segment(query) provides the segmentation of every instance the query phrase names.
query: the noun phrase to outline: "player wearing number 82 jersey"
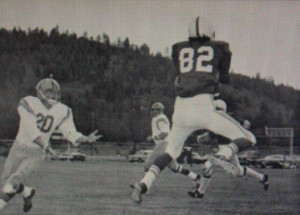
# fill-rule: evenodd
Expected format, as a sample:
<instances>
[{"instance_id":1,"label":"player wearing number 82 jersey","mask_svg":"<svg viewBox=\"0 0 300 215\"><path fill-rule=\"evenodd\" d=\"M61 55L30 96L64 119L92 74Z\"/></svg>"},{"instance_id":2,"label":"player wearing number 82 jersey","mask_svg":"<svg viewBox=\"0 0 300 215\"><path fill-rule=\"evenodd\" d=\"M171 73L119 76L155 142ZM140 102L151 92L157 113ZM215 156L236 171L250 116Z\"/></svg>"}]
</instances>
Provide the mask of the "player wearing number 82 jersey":
<instances>
[{"instance_id":1,"label":"player wearing number 82 jersey","mask_svg":"<svg viewBox=\"0 0 300 215\"><path fill-rule=\"evenodd\" d=\"M173 46L172 58L175 66L177 68L178 74L175 85L178 96L183 97L191 97L198 94L206 94L204 93L212 94L217 92L219 82L224 84L229 82L229 70L231 59L231 52L229 48L229 44L226 42L209 40L209 39L205 37L200 39L191 39L188 41L178 43Z\"/></svg>"},{"instance_id":2,"label":"player wearing number 82 jersey","mask_svg":"<svg viewBox=\"0 0 300 215\"><path fill-rule=\"evenodd\" d=\"M192 132L202 129L206 129L225 137L231 140L231 143L227 145L217 154L223 158L218 157L214 158L214 164L220 166L226 171L230 173L238 169L227 161L231 156L239 151L245 150L256 143L256 139L229 115L225 113L220 114L216 110L213 97L217 92L219 83L229 83L229 71L231 60L231 53L228 43L220 41L214 41L214 32L212 26L209 21L202 17L198 17L191 22L189 29L189 40L174 44L172 51L172 59L177 71L177 77L175 81L177 96L174 107L174 112L172 118L173 124L168 139L169 143L165 152L154 161L151 169L158 169L158 171L147 172L142 180L145 183L140 183L133 192L132 197L136 202L141 202L141 196L145 193L156 178L159 172L161 172L172 159L176 159L180 154L185 141Z\"/></svg>"}]
</instances>

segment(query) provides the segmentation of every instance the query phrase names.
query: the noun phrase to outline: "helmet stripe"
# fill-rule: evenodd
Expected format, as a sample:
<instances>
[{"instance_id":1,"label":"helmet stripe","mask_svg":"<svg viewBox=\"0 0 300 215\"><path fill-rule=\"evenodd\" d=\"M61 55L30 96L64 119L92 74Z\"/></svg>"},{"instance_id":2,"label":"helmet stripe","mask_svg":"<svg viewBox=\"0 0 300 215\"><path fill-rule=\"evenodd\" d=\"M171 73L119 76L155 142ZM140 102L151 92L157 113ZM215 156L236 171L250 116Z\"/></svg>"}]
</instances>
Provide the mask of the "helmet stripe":
<instances>
[{"instance_id":1,"label":"helmet stripe","mask_svg":"<svg viewBox=\"0 0 300 215\"><path fill-rule=\"evenodd\" d=\"M196 19L196 31L197 37L200 37L199 26L199 21L200 17L198 16Z\"/></svg>"}]
</instances>

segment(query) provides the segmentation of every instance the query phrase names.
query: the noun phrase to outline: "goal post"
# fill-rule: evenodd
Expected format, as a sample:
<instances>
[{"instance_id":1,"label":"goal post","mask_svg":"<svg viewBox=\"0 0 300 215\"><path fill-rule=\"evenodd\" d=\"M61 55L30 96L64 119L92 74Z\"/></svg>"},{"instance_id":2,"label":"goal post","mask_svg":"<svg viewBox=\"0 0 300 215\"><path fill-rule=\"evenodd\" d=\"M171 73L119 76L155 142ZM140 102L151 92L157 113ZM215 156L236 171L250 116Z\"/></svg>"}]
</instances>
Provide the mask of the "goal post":
<instances>
[{"instance_id":1,"label":"goal post","mask_svg":"<svg viewBox=\"0 0 300 215\"><path fill-rule=\"evenodd\" d=\"M268 137L278 137L289 138L290 142L290 148L289 146L290 155L293 155L294 136L294 128L273 128L265 127L265 135Z\"/></svg>"}]
</instances>

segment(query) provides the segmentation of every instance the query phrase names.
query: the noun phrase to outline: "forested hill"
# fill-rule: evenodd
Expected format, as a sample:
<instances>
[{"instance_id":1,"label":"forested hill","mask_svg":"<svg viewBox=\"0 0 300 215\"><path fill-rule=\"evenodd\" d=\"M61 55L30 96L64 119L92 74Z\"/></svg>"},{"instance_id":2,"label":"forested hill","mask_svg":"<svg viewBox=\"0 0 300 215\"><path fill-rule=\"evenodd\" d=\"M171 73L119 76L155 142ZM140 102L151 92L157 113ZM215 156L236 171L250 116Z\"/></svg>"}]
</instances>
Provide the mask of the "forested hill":
<instances>
[{"instance_id":1,"label":"forested hill","mask_svg":"<svg viewBox=\"0 0 300 215\"><path fill-rule=\"evenodd\" d=\"M82 36L66 32L60 33L57 26L49 32L40 29L28 30L14 29L9 31L4 29L0 29L0 121L0 138L12 138L16 135L18 119L16 109L19 99L28 94L34 94L34 87L41 78L47 77L51 74L58 80L62 87L62 101L70 106L73 110L73 114L79 130L86 132L97 129L104 134L106 140L119 141L125 141L129 140L140 141L150 134L150 107L153 102L160 101L167 106L167 115L171 116L175 96L173 82L175 78L174 70L171 60L163 56L159 53L151 55L150 48L145 44L138 46L130 43L129 38L112 43L107 34L100 35L96 38L89 38L86 33ZM254 127L274 126L279 127L299 127L300 115L298 91L290 87L281 85L277 86L270 80L265 80L257 76L252 78L232 73L231 86L222 86L223 93L222 97L228 102L229 109L236 117L250 119Z\"/></svg>"}]
</instances>

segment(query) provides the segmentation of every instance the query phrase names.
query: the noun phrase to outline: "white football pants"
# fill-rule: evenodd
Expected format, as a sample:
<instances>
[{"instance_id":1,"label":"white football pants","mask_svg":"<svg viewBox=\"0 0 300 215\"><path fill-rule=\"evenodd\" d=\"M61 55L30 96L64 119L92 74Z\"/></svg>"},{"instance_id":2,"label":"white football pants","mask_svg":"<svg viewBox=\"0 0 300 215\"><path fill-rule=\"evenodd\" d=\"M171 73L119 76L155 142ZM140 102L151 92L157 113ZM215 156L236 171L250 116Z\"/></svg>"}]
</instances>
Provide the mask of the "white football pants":
<instances>
[{"instance_id":1,"label":"white football pants","mask_svg":"<svg viewBox=\"0 0 300 215\"><path fill-rule=\"evenodd\" d=\"M202 94L189 98L185 98L177 97L175 102L173 118L173 125L170 133L168 137L168 141L169 143L167 147L166 152L170 154L175 160L180 154L185 141L189 135L193 132L197 130L203 129L207 129L217 134L225 137L231 140L239 138L247 138L254 144L257 142L253 134L241 126L239 122L234 119L229 115L227 113L216 110L214 102L213 95L209 94Z\"/></svg>"}]
</instances>

